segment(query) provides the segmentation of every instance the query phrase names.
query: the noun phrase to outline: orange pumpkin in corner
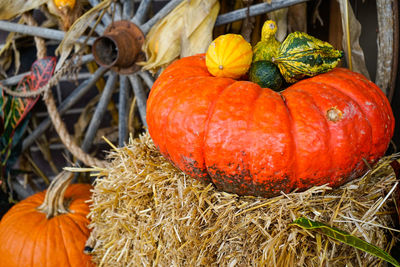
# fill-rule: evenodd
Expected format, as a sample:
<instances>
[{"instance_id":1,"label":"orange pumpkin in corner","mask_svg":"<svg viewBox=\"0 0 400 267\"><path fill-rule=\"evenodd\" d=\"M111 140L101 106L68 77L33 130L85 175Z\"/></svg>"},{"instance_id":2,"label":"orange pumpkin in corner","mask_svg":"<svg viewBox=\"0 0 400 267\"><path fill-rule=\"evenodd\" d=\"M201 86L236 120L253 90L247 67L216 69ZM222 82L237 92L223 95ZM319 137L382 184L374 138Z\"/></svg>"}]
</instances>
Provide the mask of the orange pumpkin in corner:
<instances>
[{"instance_id":1,"label":"orange pumpkin in corner","mask_svg":"<svg viewBox=\"0 0 400 267\"><path fill-rule=\"evenodd\" d=\"M86 202L91 196L91 186L86 184L75 184L68 186L73 176L69 173L63 172L54 179L54 180L47 191L33 195L15 205L5 214L0 223L0 267L37 267L41 266L54 267L81 267L94 266L89 255L84 254L85 243L88 237L90 232L88 228L89 221L86 216L89 212L89 207Z\"/></svg>"}]
</instances>

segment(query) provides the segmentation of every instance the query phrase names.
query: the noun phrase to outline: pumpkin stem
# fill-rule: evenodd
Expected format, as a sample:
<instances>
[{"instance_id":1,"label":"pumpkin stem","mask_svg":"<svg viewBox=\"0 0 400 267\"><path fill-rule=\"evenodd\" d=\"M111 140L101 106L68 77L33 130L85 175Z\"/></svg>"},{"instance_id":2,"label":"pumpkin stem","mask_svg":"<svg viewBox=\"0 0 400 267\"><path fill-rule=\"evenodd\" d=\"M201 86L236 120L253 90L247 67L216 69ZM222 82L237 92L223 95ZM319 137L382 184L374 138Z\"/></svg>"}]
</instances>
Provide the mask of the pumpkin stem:
<instances>
[{"instance_id":1,"label":"pumpkin stem","mask_svg":"<svg viewBox=\"0 0 400 267\"><path fill-rule=\"evenodd\" d=\"M328 120L333 122L337 122L341 120L343 115L342 111L336 108L337 107L333 107L328 110L327 111L326 116Z\"/></svg>"},{"instance_id":2,"label":"pumpkin stem","mask_svg":"<svg viewBox=\"0 0 400 267\"><path fill-rule=\"evenodd\" d=\"M46 214L47 220L58 215L68 213L68 209L65 204L64 200L64 196L65 192L73 177L72 173L65 171L63 171L55 177L49 186L47 191L43 202L37 209L42 212Z\"/></svg>"}]
</instances>

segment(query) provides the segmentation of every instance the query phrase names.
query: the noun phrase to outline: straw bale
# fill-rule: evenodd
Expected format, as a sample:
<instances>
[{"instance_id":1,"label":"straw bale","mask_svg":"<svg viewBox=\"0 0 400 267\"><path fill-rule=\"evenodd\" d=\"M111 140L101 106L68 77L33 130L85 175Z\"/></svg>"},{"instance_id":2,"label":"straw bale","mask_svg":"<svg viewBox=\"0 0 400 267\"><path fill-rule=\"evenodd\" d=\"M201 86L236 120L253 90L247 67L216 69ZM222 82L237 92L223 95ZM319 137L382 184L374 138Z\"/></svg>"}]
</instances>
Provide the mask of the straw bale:
<instances>
[{"instance_id":1,"label":"straw bale","mask_svg":"<svg viewBox=\"0 0 400 267\"><path fill-rule=\"evenodd\" d=\"M304 230L289 224L301 216L329 224L359 237L388 251L393 245L393 218L394 204L392 191L397 184L393 171L388 164L396 155L382 159L375 168L362 177L334 190L325 185L312 188L304 192L286 194L270 199L258 197L240 197L236 195L218 191L211 184L207 185L191 178L177 169L160 155L148 134L131 141L128 145L109 153L110 167L98 173L92 199L90 215L92 232L91 238L95 241L92 259L100 266L346 266L378 266L384 263L375 257L334 240L317 232Z\"/></svg>"}]
</instances>

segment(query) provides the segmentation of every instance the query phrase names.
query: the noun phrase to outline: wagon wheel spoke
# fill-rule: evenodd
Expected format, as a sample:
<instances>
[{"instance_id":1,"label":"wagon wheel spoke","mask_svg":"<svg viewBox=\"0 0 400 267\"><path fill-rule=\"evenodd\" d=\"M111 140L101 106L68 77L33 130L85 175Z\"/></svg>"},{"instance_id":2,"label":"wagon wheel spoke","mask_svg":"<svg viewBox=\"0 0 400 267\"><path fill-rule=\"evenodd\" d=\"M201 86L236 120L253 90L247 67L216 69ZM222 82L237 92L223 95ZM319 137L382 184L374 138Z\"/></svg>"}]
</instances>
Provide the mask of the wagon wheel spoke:
<instances>
[{"instance_id":1,"label":"wagon wheel spoke","mask_svg":"<svg viewBox=\"0 0 400 267\"><path fill-rule=\"evenodd\" d=\"M126 75L120 75L119 78L120 85L119 94L119 110L118 108L119 113L118 134L119 134L118 138L119 142L118 144L120 147L124 146L125 142L127 141L128 133L128 112L127 112L129 92L128 91L128 80Z\"/></svg>"},{"instance_id":2,"label":"wagon wheel spoke","mask_svg":"<svg viewBox=\"0 0 400 267\"><path fill-rule=\"evenodd\" d=\"M98 129L106 111L106 108L111 99L112 94L115 87L116 82L117 78L117 74L111 71L110 77L108 77L104 90L101 96L98 104L95 110L92 118L89 125L85 136L81 146L83 151L88 152L90 148L95 136Z\"/></svg>"},{"instance_id":3,"label":"wagon wheel spoke","mask_svg":"<svg viewBox=\"0 0 400 267\"><path fill-rule=\"evenodd\" d=\"M148 71L139 71L138 74L143 80L144 81L148 88L152 88L153 84L154 84L154 80L153 75L152 77Z\"/></svg>"},{"instance_id":4,"label":"wagon wheel spoke","mask_svg":"<svg viewBox=\"0 0 400 267\"><path fill-rule=\"evenodd\" d=\"M95 25L96 23L97 22L92 22L90 26L90 27L94 29L94 30L98 35L102 35L104 33L105 29L105 27L99 23L100 24Z\"/></svg>"},{"instance_id":5,"label":"wagon wheel spoke","mask_svg":"<svg viewBox=\"0 0 400 267\"><path fill-rule=\"evenodd\" d=\"M103 19L101 19L104 24L104 25L108 25L111 24L112 20L111 16L106 12L105 12L102 18ZM92 6L93 7L97 6L99 3L99 1L97 0L89 0L89 2Z\"/></svg>"},{"instance_id":6,"label":"wagon wheel spoke","mask_svg":"<svg viewBox=\"0 0 400 267\"><path fill-rule=\"evenodd\" d=\"M308 0L277 0L270 3L267 2L253 5L249 7L249 10L246 8L235 10L218 16L214 26L218 26L230 23L246 18L248 13L249 16L255 16L279 9L291 6L300 3L310 1Z\"/></svg>"},{"instance_id":7,"label":"wagon wheel spoke","mask_svg":"<svg viewBox=\"0 0 400 267\"><path fill-rule=\"evenodd\" d=\"M140 116L141 119L144 126L147 127L146 116L146 104L147 98L142 84L138 76L139 75L134 74L129 76L129 80L131 84L134 94L137 100L137 104Z\"/></svg>"},{"instance_id":8,"label":"wagon wheel spoke","mask_svg":"<svg viewBox=\"0 0 400 267\"><path fill-rule=\"evenodd\" d=\"M148 11L150 7L151 0L144 0L140 2L139 6L135 15L132 19L132 22L136 24L143 24L144 21Z\"/></svg>"},{"instance_id":9,"label":"wagon wheel spoke","mask_svg":"<svg viewBox=\"0 0 400 267\"><path fill-rule=\"evenodd\" d=\"M112 7L114 15L114 20L121 20L122 18L122 7L120 3L116 2L114 2Z\"/></svg>"},{"instance_id":10,"label":"wagon wheel spoke","mask_svg":"<svg viewBox=\"0 0 400 267\"><path fill-rule=\"evenodd\" d=\"M33 36L54 40L61 41L65 38L65 32L59 30L51 29L46 28L37 26L31 26L0 20L0 30L28 35ZM75 42L83 43L87 42L87 44L91 45L95 38L91 37L90 36L86 42L87 36L80 36Z\"/></svg>"},{"instance_id":11,"label":"wagon wheel spoke","mask_svg":"<svg viewBox=\"0 0 400 267\"><path fill-rule=\"evenodd\" d=\"M139 27L141 28L143 33L146 34L147 34L151 27L155 24L160 20L170 13L174 8L180 4L183 0L172 0L167 4L149 20Z\"/></svg>"},{"instance_id":12,"label":"wagon wheel spoke","mask_svg":"<svg viewBox=\"0 0 400 267\"><path fill-rule=\"evenodd\" d=\"M132 18L133 16L134 7L133 6L134 2L129 0L125 0L123 3L123 19L128 20Z\"/></svg>"}]
</instances>

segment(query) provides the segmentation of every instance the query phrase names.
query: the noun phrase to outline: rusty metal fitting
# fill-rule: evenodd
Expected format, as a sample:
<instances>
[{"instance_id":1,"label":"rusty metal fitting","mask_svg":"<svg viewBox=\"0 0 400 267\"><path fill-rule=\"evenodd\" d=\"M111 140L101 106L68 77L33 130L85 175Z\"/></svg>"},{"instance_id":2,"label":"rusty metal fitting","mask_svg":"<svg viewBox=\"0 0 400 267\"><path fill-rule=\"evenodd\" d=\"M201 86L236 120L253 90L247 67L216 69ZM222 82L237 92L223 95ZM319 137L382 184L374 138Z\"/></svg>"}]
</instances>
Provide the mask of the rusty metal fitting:
<instances>
[{"instance_id":1,"label":"rusty metal fitting","mask_svg":"<svg viewBox=\"0 0 400 267\"><path fill-rule=\"evenodd\" d=\"M145 60L144 53L140 50L144 42L144 36L140 28L130 21L123 20L112 23L105 31L104 34L96 39L92 47L93 54L96 62L102 66L109 67L122 74L130 74L135 72L141 68L134 63L136 62Z\"/></svg>"}]
</instances>

